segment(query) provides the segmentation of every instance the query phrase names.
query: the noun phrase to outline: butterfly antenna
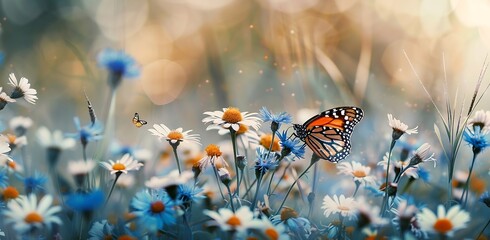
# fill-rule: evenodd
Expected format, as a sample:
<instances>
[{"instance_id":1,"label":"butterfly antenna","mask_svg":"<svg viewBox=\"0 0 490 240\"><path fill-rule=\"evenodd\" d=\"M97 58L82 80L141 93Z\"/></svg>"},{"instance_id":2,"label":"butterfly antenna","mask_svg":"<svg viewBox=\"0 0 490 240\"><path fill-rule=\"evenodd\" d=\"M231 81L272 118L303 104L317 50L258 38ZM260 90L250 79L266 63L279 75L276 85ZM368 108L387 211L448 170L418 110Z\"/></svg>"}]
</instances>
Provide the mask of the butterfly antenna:
<instances>
[{"instance_id":1,"label":"butterfly antenna","mask_svg":"<svg viewBox=\"0 0 490 240\"><path fill-rule=\"evenodd\" d=\"M93 124L94 126L96 120L96 116L94 110L90 101L86 93L85 89L83 89L86 100L88 104L88 108L90 119L93 127Z\"/></svg>"}]
</instances>

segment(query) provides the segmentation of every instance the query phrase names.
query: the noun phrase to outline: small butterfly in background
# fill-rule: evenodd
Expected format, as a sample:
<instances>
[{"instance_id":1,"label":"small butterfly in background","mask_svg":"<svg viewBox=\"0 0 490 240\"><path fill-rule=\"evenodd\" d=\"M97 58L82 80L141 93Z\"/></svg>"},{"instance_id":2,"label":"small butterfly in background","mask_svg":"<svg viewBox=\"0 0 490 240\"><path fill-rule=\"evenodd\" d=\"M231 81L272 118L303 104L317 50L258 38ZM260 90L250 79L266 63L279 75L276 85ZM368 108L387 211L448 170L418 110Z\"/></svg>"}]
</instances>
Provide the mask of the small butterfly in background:
<instances>
[{"instance_id":1,"label":"small butterfly in background","mask_svg":"<svg viewBox=\"0 0 490 240\"><path fill-rule=\"evenodd\" d=\"M309 119L303 124L294 124L295 135L303 141L320 158L333 162L337 162L342 160L349 155L351 147L350 140L355 125L360 122L364 114L362 109L355 107L339 107L327 110Z\"/></svg>"},{"instance_id":2,"label":"small butterfly in background","mask_svg":"<svg viewBox=\"0 0 490 240\"><path fill-rule=\"evenodd\" d=\"M132 118L132 123L137 127L139 128L142 127L142 126L147 124L147 121L143 120L141 120L139 114L137 113L135 113L133 119Z\"/></svg>"}]
</instances>

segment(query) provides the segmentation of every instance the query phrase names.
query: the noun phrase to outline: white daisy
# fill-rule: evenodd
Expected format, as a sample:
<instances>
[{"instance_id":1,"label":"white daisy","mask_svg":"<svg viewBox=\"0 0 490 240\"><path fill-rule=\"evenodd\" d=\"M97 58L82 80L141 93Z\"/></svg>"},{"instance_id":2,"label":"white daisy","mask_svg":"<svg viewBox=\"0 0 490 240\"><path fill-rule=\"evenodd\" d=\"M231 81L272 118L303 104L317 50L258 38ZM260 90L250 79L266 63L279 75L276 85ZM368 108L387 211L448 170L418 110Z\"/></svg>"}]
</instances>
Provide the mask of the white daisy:
<instances>
[{"instance_id":1,"label":"white daisy","mask_svg":"<svg viewBox=\"0 0 490 240\"><path fill-rule=\"evenodd\" d=\"M10 158L6 153L10 152L11 150L11 148L10 148L8 143L6 142L0 141L0 159L10 159Z\"/></svg>"},{"instance_id":2,"label":"white daisy","mask_svg":"<svg viewBox=\"0 0 490 240\"><path fill-rule=\"evenodd\" d=\"M13 118L9 121L9 125L12 130L17 131L17 129L27 129L31 127L33 123L32 119L28 117L18 116Z\"/></svg>"},{"instance_id":3,"label":"white daisy","mask_svg":"<svg viewBox=\"0 0 490 240\"><path fill-rule=\"evenodd\" d=\"M213 165L218 168L224 167L228 167L228 164L223 157L223 153L220 150L219 146L212 144L210 144L205 148L206 156L202 158L199 162L199 167L202 169L208 168L206 167Z\"/></svg>"},{"instance_id":4,"label":"white daisy","mask_svg":"<svg viewBox=\"0 0 490 240\"><path fill-rule=\"evenodd\" d=\"M204 112L205 115L209 115L202 120L205 123L212 123L212 125L208 126L207 130L211 129L213 125L218 126L228 129L233 129L236 133L240 128L240 123L248 127L252 127L257 131L260 126L261 121L259 117L256 117L257 113L240 112L238 108L229 107L227 108L223 108L223 111Z\"/></svg>"},{"instance_id":5,"label":"white daisy","mask_svg":"<svg viewBox=\"0 0 490 240\"><path fill-rule=\"evenodd\" d=\"M44 125L37 130L36 135L40 145L46 148L52 148L62 150L64 150L72 148L75 146L76 142L73 138L65 138L63 134L60 130L56 130L52 132L50 132Z\"/></svg>"},{"instance_id":6,"label":"white daisy","mask_svg":"<svg viewBox=\"0 0 490 240\"><path fill-rule=\"evenodd\" d=\"M346 175L351 176L355 179L353 180L366 184L375 184L375 177L370 175L369 176L371 168L366 166L363 166L361 163L353 161L352 163L350 162L342 162L336 166L339 171L339 174L343 174Z\"/></svg>"},{"instance_id":7,"label":"white daisy","mask_svg":"<svg viewBox=\"0 0 490 240\"><path fill-rule=\"evenodd\" d=\"M5 236L5 234L0 228L0 236Z\"/></svg>"},{"instance_id":8,"label":"white daisy","mask_svg":"<svg viewBox=\"0 0 490 240\"><path fill-rule=\"evenodd\" d=\"M406 176L411 177L417 179L419 178L418 171L418 166L416 165L411 167L407 169L409 165L410 161L403 161L391 159L390 162L390 172L397 172L402 170L403 168L402 176ZM388 153L387 151L383 157L383 160L377 163L378 166L383 166L383 169L386 170L388 161Z\"/></svg>"},{"instance_id":9,"label":"white daisy","mask_svg":"<svg viewBox=\"0 0 490 240\"><path fill-rule=\"evenodd\" d=\"M36 100L38 97L36 96L37 92L36 90L31 88L30 83L29 83L27 78L23 77L21 78L19 82L17 80L13 72L9 75L9 80L11 85L15 88L10 97L14 99L23 97L26 101L32 104L35 104Z\"/></svg>"},{"instance_id":10,"label":"white daisy","mask_svg":"<svg viewBox=\"0 0 490 240\"><path fill-rule=\"evenodd\" d=\"M1 155L0 153L0 168L4 166L6 166L8 167L7 171L11 171L19 173L22 173L23 171L23 167L7 156L5 155Z\"/></svg>"},{"instance_id":11,"label":"white daisy","mask_svg":"<svg viewBox=\"0 0 490 240\"><path fill-rule=\"evenodd\" d=\"M419 147L415 152L414 156L412 157L410 161L410 165L413 166L418 165L419 163L432 161L433 163L434 161L434 168L436 165L436 160L434 157L433 159L434 153L430 154L429 151L431 146L427 143L425 143Z\"/></svg>"},{"instance_id":12,"label":"white daisy","mask_svg":"<svg viewBox=\"0 0 490 240\"><path fill-rule=\"evenodd\" d=\"M447 212L443 205L439 205L437 211L437 215L427 208L422 209L421 213L417 214L417 218L419 223L422 230L431 233L442 234L447 236L452 237L455 231L465 228L467 223L470 221L470 217L469 213L462 209L461 209L459 205L456 205L450 208Z\"/></svg>"},{"instance_id":13,"label":"white daisy","mask_svg":"<svg viewBox=\"0 0 490 240\"><path fill-rule=\"evenodd\" d=\"M278 240L289 240L290 238L287 231L286 226L282 223L275 225L267 218L265 216L264 218L255 220L250 225L250 232L243 236L237 236L243 239L257 239Z\"/></svg>"},{"instance_id":14,"label":"white daisy","mask_svg":"<svg viewBox=\"0 0 490 240\"><path fill-rule=\"evenodd\" d=\"M247 126L242 124L241 123L239 128L236 132L237 142L245 144L245 148L256 148L260 141L260 137L256 131L251 129ZM223 135L230 134L230 130L221 126L213 125L209 125L211 126L208 126L207 130L218 130L218 135Z\"/></svg>"},{"instance_id":15,"label":"white daisy","mask_svg":"<svg viewBox=\"0 0 490 240\"><path fill-rule=\"evenodd\" d=\"M404 133L411 134L413 134L418 133L417 128L418 130L418 126L414 128L410 129L408 129L408 125L393 117L392 114L388 114L389 126L392 127L393 130L392 137L394 140L398 140Z\"/></svg>"},{"instance_id":16,"label":"white daisy","mask_svg":"<svg viewBox=\"0 0 490 240\"><path fill-rule=\"evenodd\" d=\"M27 196L23 196L17 201L10 201L8 204L6 209L3 214L6 218L6 223L12 223L14 224L13 228L20 234L22 234L45 228L50 229L52 224L57 224L61 225L62 223L61 219L54 215L62 210L60 206L52 206L53 198L50 194L45 196L38 202L35 194Z\"/></svg>"},{"instance_id":17,"label":"white daisy","mask_svg":"<svg viewBox=\"0 0 490 240\"><path fill-rule=\"evenodd\" d=\"M339 197L336 195L333 196L333 198L327 195L324 197L323 202L322 209L325 209L324 214L327 218L328 217L332 214L334 214L339 213L341 216L351 218L355 218L355 217L357 210L357 205L358 205L354 198L348 197L347 199L343 194Z\"/></svg>"},{"instance_id":18,"label":"white daisy","mask_svg":"<svg viewBox=\"0 0 490 240\"><path fill-rule=\"evenodd\" d=\"M17 137L16 135L11 134L8 134L4 135L0 135L0 142L3 142L9 144L9 145L12 150L16 148L17 147L21 147L27 145L27 140L26 136Z\"/></svg>"},{"instance_id":19,"label":"white daisy","mask_svg":"<svg viewBox=\"0 0 490 240\"><path fill-rule=\"evenodd\" d=\"M100 164L105 168L110 171L111 174L114 174L119 173L117 174L123 173L127 174L130 171L140 170L138 169L143 166L143 163L139 163L138 161L134 160L132 156L129 154L125 154L123 157L115 162L109 159L109 163L105 162L101 162Z\"/></svg>"},{"instance_id":20,"label":"white daisy","mask_svg":"<svg viewBox=\"0 0 490 240\"><path fill-rule=\"evenodd\" d=\"M474 116L468 120L467 124L468 126L472 126L475 131L476 126L477 127L479 127L483 132L487 132L490 128L490 111L478 110L480 111L475 112Z\"/></svg>"},{"instance_id":21,"label":"white daisy","mask_svg":"<svg viewBox=\"0 0 490 240\"><path fill-rule=\"evenodd\" d=\"M165 187L184 184L194 177L194 173L191 171L183 171L180 175L178 170L177 169L172 171L167 175L162 177L152 177L149 181L145 182L145 186L149 188L158 189L167 188Z\"/></svg>"},{"instance_id":22,"label":"white daisy","mask_svg":"<svg viewBox=\"0 0 490 240\"><path fill-rule=\"evenodd\" d=\"M218 227L219 227L224 231L229 231L234 230L239 234L244 232L248 230L251 226L256 225L253 215L250 209L246 206L242 206L242 207L238 209L235 213L230 209L226 208L222 208L218 210L218 212L208 210L204 210L204 214L208 215L210 217L217 222Z\"/></svg>"},{"instance_id":23,"label":"white daisy","mask_svg":"<svg viewBox=\"0 0 490 240\"><path fill-rule=\"evenodd\" d=\"M74 176L79 175L85 175L89 173L93 170L96 165L95 161L94 161L91 159L87 159L86 161L84 160L72 161L68 162L68 166L67 167L68 173Z\"/></svg>"},{"instance_id":24,"label":"white daisy","mask_svg":"<svg viewBox=\"0 0 490 240\"><path fill-rule=\"evenodd\" d=\"M154 136L158 136L160 141L163 137L164 138L171 144L176 144L182 142L187 142L194 143L198 145L200 145L199 138L200 140L199 134L191 134L189 133L193 130L183 131L183 128L178 128L174 130L169 129L166 125L162 124L154 124L153 127L155 129L149 129L149 130Z\"/></svg>"},{"instance_id":25,"label":"white daisy","mask_svg":"<svg viewBox=\"0 0 490 240\"><path fill-rule=\"evenodd\" d=\"M382 226L388 223L388 220L384 218L380 217L380 208L377 206L373 206L372 202L367 202L368 200L362 197L357 201L358 219L358 225L361 229L362 228L366 226L373 226L377 227Z\"/></svg>"}]
</instances>

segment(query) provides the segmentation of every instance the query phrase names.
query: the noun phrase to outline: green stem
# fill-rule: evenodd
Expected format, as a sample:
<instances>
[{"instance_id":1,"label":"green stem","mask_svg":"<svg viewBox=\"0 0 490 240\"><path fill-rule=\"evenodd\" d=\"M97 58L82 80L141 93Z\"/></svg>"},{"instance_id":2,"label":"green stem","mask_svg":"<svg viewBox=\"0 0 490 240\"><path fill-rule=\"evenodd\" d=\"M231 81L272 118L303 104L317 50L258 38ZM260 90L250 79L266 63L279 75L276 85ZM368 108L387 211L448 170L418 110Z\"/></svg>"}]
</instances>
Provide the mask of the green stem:
<instances>
[{"instance_id":1,"label":"green stem","mask_svg":"<svg viewBox=\"0 0 490 240\"><path fill-rule=\"evenodd\" d=\"M218 173L214 164L213 162L212 165L214 173L216 179L220 194L223 200L226 201L226 200L223 194L222 189L220 185L220 182Z\"/></svg>"},{"instance_id":2,"label":"green stem","mask_svg":"<svg viewBox=\"0 0 490 240\"><path fill-rule=\"evenodd\" d=\"M258 178L257 179L256 191L254 197L252 204L250 207L250 210L253 212L255 208L257 201L260 188L260 185L263 177L263 173L261 170L261 173L260 173Z\"/></svg>"},{"instance_id":3,"label":"green stem","mask_svg":"<svg viewBox=\"0 0 490 240\"><path fill-rule=\"evenodd\" d=\"M226 187L228 191L229 196L232 209L232 210L235 214L235 205L234 207L233 197L228 183L226 186Z\"/></svg>"},{"instance_id":4,"label":"green stem","mask_svg":"<svg viewBox=\"0 0 490 240\"><path fill-rule=\"evenodd\" d=\"M280 206L276 212L275 215L279 214L281 209L282 209L286 201L288 196L295 185L300 178L317 162L311 162L309 166L304 170L292 184L289 188Z\"/></svg>"},{"instance_id":5,"label":"green stem","mask_svg":"<svg viewBox=\"0 0 490 240\"><path fill-rule=\"evenodd\" d=\"M476 158L478 154L479 153L474 153L471 165L469 169L469 173L466 181L465 184L462 195L461 196L460 202L463 203L463 208L466 208L467 201L468 195L468 191L470 179L473 169ZM464 198L464 203L463 201Z\"/></svg>"},{"instance_id":6,"label":"green stem","mask_svg":"<svg viewBox=\"0 0 490 240\"><path fill-rule=\"evenodd\" d=\"M269 194L272 195L280 184L280 183L284 178L287 172L287 171L291 165L291 162L289 162L287 166L285 168L282 175L281 176L276 185L272 190L273 191Z\"/></svg>"},{"instance_id":7,"label":"green stem","mask_svg":"<svg viewBox=\"0 0 490 240\"><path fill-rule=\"evenodd\" d=\"M116 176L114 181L112 185L108 195L105 202L104 207L104 209L107 204L111 196L117 181L120 176L121 176L122 172L116 172L115 175Z\"/></svg>"},{"instance_id":8,"label":"green stem","mask_svg":"<svg viewBox=\"0 0 490 240\"><path fill-rule=\"evenodd\" d=\"M315 193L317 185L318 166L319 165L315 165L314 168L313 178L312 189L310 194L308 197L309 203L308 219L310 219L311 215L313 214L313 210L315 199ZM316 154L312 154L314 155L311 157L317 156ZM311 199L310 201L310 196L311 194Z\"/></svg>"},{"instance_id":9,"label":"green stem","mask_svg":"<svg viewBox=\"0 0 490 240\"><path fill-rule=\"evenodd\" d=\"M247 189L243 197L245 199L248 194L253 186L257 183L257 179L254 179L254 180L251 184Z\"/></svg>"},{"instance_id":10,"label":"green stem","mask_svg":"<svg viewBox=\"0 0 490 240\"><path fill-rule=\"evenodd\" d=\"M355 197L359 189L361 182L359 181L355 181L356 187L355 191L353 195L353 199Z\"/></svg>"},{"instance_id":11,"label":"green stem","mask_svg":"<svg viewBox=\"0 0 490 240\"><path fill-rule=\"evenodd\" d=\"M180 176L181 172L181 168L179 159L177 151L178 144L169 144L172 146L173 152L175 156L175 158L177 165L179 173Z\"/></svg>"},{"instance_id":12,"label":"green stem","mask_svg":"<svg viewBox=\"0 0 490 240\"><path fill-rule=\"evenodd\" d=\"M232 128L230 128L231 139L233 148L233 154L235 166L235 171L237 180L240 178L239 177L239 171L237 157L237 152L236 135L236 131ZM237 181L237 185L237 186L235 194L238 196L239 196L240 184L241 183Z\"/></svg>"},{"instance_id":13,"label":"green stem","mask_svg":"<svg viewBox=\"0 0 490 240\"><path fill-rule=\"evenodd\" d=\"M273 181L276 171L277 173L278 168L275 168L271 175L268 185L267 190L267 196L269 196L272 194L270 193L272 182ZM277 161L278 161L278 166L282 160L284 157L285 156L281 156Z\"/></svg>"},{"instance_id":14,"label":"green stem","mask_svg":"<svg viewBox=\"0 0 490 240\"><path fill-rule=\"evenodd\" d=\"M475 239L479 239L481 235L482 235L484 231L488 226L490 223L490 219L489 219L484 227L480 232Z\"/></svg>"},{"instance_id":15,"label":"green stem","mask_svg":"<svg viewBox=\"0 0 490 240\"><path fill-rule=\"evenodd\" d=\"M385 192L383 200L383 205L381 211L381 216L384 216L386 211L386 209L388 202L389 183L389 178L390 162L393 149L396 143L396 139L392 139L390 146L388 158L387 162L387 166L385 180Z\"/></svg>"}]
</instances>

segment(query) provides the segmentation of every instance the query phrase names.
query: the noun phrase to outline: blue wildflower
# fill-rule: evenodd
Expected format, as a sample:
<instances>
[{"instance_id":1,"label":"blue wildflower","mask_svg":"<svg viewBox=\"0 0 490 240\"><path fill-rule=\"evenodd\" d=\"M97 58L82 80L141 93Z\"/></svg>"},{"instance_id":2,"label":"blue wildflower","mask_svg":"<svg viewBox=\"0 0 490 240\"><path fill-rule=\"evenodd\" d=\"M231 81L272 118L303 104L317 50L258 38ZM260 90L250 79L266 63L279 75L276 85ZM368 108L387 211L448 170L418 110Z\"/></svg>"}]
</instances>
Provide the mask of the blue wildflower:
<instances>
[{"instance_id":1,"label":"blue wildflower","mask_svg":"<svg viewBox=\"0 0 490 240\"><path fill-rule=\"evenodd\" d=\"M417 173L419 177L419 179L423 180L424 182L428 182L430 179L430 175L429 171L428 171L423 168L419 167L418 169L417 167Z\"/></svg>"},{"instance_id":2,"label":"blue wildflower","mask_svg":"<svg viewBox=\"0 0 490 240\"><path fill-rule=\"evenodd\" d=\"M486 192L482 194L479 200L479 201L483 203L488 207L490 208L490 195L488 191L486 191Z\"/></svg>"},{"instance_id":3,"label":"blue wildflower","mask_svg":"<svg viewBox=\"0 0 490 240\"><path fill-rule=\"evenodd\" d=\"M294 239L308 239L311 234L311 222L307 219L302 217L298 217L298 213L292 209L286 207L281 210L281 214L273 216L270 221L275 225L282 223L286 226L289 235Z\"/></svg>"},{"instance_id":4,"label":"blue wildflower","mask_svg":"<svg viewBox=\"0 0 490 240\"><path fill-rule=\"evenodd\" d=\"M144 190L137 193L131 202L131 206L132 212L137 218L139 225L151 231L155 231L163 228L167 226L174 225L176 221L174 214L175 213L174 208L173 202L168 195L163 191L154 192L150 193L148 190Z\"/></svg>"},{"instance_id":5,"label":"blue wildflower","mask_svg":"<svg viewBox=\"0 0 490 240\"><path fill-rule=\"evenodd\" d=\"M89 240L96 240L109 239L113 239L112 237L114 229L114 226L113 226L106 221L108 220L101 220L103 221L94 222L91 227L89 231Z\"/></svg>"},{"instance_id":6,"label":"blue wildflower","mask_svg":"<svg viewBox=\"0 0 490 240\"><path fill-rule=\"evenodd\" d=\"M196 202L200 199L204 199L206 197L201 194L203 191L203 189L199 187L190 186L182 184L178 186L178 193L177 198L180 202L180 205L184 206L184 209L186 209L190 206L192 202Z\"/></svg>"},{"instance_id":7,"label":"blue wildflower","mask_svg":"<svg viewBox=\"0 0 490 240\"><path fill-rule=\"evenodd\" d=\"M96 124L92 124L82 127L81 126L79 117L75 117L74 120L75 126L77 130L77 133L72 133L66 134L68 138L69 137L77 139L81 139L80 140L83 146L86 146L87 143L92 141L96 141L102 139L102 126L99 121L94 123Z\"/></svg>"},{"instance_id":8,"label":"blue wildflower","mask_svg":"<svg viewBox=\"0 0 490 240\"><path fill-rule=\"evenodd\" d=\"M78 192L69 194L66 199L66 205L75 211L82 212L88 212L96 210L99 207L104 203L104 192L100 190L97 189L90 192Z\"/></svg>"},{"instance_id":9,"label":"blue wildflower","mask_svg":"<svg viewBox=\"0 0 490 240\"><path fill-rule=\"evenodd\" d=\"M474 154L477 154L484 150L486 147L490 146L490 144L487 139L487 135L486 132L480 131L474 131L469 128L466 128L463 133L463 138L468 144L472 146Z\"/></svg>"},{"instance_id":10,"label":"blue wildflower","mask_svg":"<svg viewBox=\"0 0 490 240\"><path fill-rule=\"evenodd\" d=\"M0 188L4 188L8 186L8 180L7 169L3 167L0 170Z\"/></svg>"},{"instance_id":11,"label":"blue wildflower","mask_svg":"<svg viewBox=\"0 0 490 240\"><path fill-rule=\"evenodd\" d=\"M303 158L305 153L305 148L304 144L299 140L301 139L295 138L291 139L288 135L287 129L281 133L277 133L278 139L279 137L281 148L282 146L281 154L281 158L287 157L288 155L292 153L294 155L293 158Z\"/></svg>"},{"instance_id":12,"label":"blue wildflower","mask_svg":"<svg viewBox=\"0 0 490 240\"><path fill-rule=\"evenodd\" d=\"M257 159L255 162L255 170L257 177L261 174L263 175L262 176L267 172L271 170L276 168L278 164L278 161L276 161L276 157L275 153L272 153L265 149L261 147L258 147L256 151Z\"/></svg>"},{"instance_id":13,"label":"blue wildflower","mask_svg":"<svg viewBox=\"0 0 490 240\"><path fill-rule=\"evenodd\" d=\"M262 107L262 109L260 109L260 115L261 119L265 122L271 122L271 128L272 132L276 132L280 127L281 123L288 124L292 122L292 116L285 112L282 112L278 114L274 114L267 109L266 107Z\"/></svg>"},{"instance_id":14,"label":"blue wildflower","mask_svg":"<svg viewBox=\"0 0 490 240\"><path fill-rule=\"evenodd\" d=\"M97 57L97 61L99 66L103 67L109 70L110 74L109 77L109 83L114 90L119 84L122 78L137 78L140 74L140 69L133 57L121 50L116 50L108 48L99 53Z\"/></svg>"},{"instance_id":15,"label":"blue wildflower","mask_svg":"<svg viewBox=\"0 0 490 240\"><path fill-rule=\"evenodd\" d=\"M24 186L26 190L26 193L30 193L41 192L45 190L44 186L45 184L48 180L47 176L44 175L38 172L35 172L33 176L29 177L26 177L22 179Z\"/></svg>"}]
</instances>

